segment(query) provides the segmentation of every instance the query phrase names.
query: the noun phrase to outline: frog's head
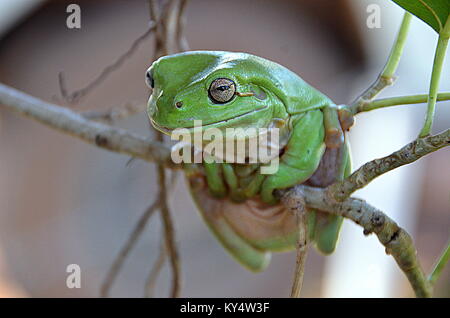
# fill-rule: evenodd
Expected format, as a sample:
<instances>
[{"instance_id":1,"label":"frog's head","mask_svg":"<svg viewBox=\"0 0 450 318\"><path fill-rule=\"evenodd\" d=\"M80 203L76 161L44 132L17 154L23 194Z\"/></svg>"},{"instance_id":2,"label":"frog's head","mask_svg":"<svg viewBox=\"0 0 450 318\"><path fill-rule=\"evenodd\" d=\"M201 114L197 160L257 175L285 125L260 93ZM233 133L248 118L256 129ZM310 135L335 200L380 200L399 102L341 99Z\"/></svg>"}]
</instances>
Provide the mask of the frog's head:
<instances>
[{"instance_id":1,"label":"frog's head","mask_svg":"<svg viewBox=\"0 0 450 318\"><path fill-rule=\"evenodd\" d=\"M203 128L212 127L221 129L228 128L246 128L250 127L261 128L269 126L273 118L277 117L282 118L286 117L285 107L276 93L280 86L270 71L271 62L249 54L217 51L194 51L162 57L153 63L146 73L147 84L154 89L148 103L148 113L152 123L158 130L168 134L175 128L194 128L194 120L201 120Z\"/></svg>"}]
</instances>

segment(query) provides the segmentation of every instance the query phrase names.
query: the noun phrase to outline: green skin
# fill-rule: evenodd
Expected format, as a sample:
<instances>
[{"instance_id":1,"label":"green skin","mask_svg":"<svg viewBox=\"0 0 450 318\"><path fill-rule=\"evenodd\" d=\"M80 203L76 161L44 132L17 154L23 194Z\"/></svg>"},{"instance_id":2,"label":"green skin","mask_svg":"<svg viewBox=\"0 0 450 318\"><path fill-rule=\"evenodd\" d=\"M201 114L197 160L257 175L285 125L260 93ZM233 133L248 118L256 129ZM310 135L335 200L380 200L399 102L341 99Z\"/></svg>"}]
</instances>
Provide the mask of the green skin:
<instances>
[{"instance_id":1,"label":"green skin","mask_svg":"<svg viewBox=\"0 0 450 318\"><path fill-rule=\"evenodd\" d=\"M148 113L154 127L166 134L177 128L186 128L193 129L193 120L202 120L203 129L214 127L224 131L228 128L257 128L280 127L280 139L286 141L277 172L271 175L263 175L259 173L258 165L226 163L203 163L209 195L218 200L230 200L234 202L241 202L251 199L259 199L270 206L278 202L273 192L278 189L285 189L304 182L310 178L318 168L327 146L325 141L328 133L332 134L341 129L337 115L336 106L329 98L310 86L294 73L278 64L250 54L218 51L193 51L163 57L152 64L147 73L153 89L148 105ZM295 242L291 240L283 246L274 244L259 245L229 231L226 224L216 223L206 217L205 220L219 239L238 261L255 271L263 269L267 264L267 250L283 250L295 248ZM310 226L310 236L314 239L319 250L328 253L334 249L342 220L336 217L319 222L313 216ZM232 80L235 84L237 92L229 102L218 103L212 99L208 92L212 82L220 77ZM337 170L343 172L335 178L342 178L349 167L348 151L342 161L343 168Z\"/></svg>"}]
</instances>

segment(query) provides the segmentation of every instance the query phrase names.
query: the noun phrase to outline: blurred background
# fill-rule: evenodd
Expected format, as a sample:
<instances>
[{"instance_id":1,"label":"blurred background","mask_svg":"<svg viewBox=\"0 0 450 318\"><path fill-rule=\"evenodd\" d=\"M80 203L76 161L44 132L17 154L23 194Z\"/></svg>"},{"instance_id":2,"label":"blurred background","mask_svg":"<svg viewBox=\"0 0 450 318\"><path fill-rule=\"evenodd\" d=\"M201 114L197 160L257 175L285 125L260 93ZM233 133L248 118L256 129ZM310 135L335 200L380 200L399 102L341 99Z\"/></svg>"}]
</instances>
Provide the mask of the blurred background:
<instances>
[{"instance_id":1,"label":"blurred background","mask_svg":"<svg viewBox=\"0 0 450 318\"><path fill-rule=\"evenodd\" d=\"M127 165L128 157L100 150L34 122L6 112L0 109L0 297L96 297L109 267L140 216L156 194L156 175L152 165L139 161ZM338 103L348 103L374 80L385 64L404 11L388 0L332 0L298 1L243 0L239 1L190 0L186 9L186 36L191 49L245 51L273 60L289 68ZM63 104L59 95L58 72L65 71L69 91L83 87L126 50L148 28L148 3L143 0L121 0L75 1L81 7L81 29L66 28L66 8L72 1L0 0L0 81L44 100ZM182 179L178 178L171 203L181 257L183 284L182 297L285 297L289 295L295 260L295 253L275 254L268 269L260 274L250 273L232 260L212 236L197 214ZM446 148L379 178L356 194L384 211L412 234L424 269L429 273L450 235L450 149ZM337 250L332 256L324 257L311 249L307 261L303 297L410 297L412 292L404 276L374 236L364 237L360 227L346 220ZM376 157L385 156L417 137L424 117L425 104L376 111L359 115L350 135L355 168ZM151 36L124 64L77 105L64 105L78 111L99 110L122 106L128 102L145 103L149 94L144 82L145 69L151 64L154 42ZM404 56L399 67L397 84L381 94L385 97L427 92L437 37L433 29L414 18ZM139 297L143 295L144 282L158 254L161 227L159 217L154 217L121 272L111 294L120 297ZM143 112L115 124L151 138L147 116ZM450 127L450 102L438 104L434 130L438 132ZM74 263L81 266L81 289L66 288L66 266ZM450 271L447 267L436 288L436 296L450 297ZM381 28L368 28L368 5L379 5ZM168 293L170 273L166 267L157 283L156 296L165 297ZM450 91L450 59L447 57L441 90Z\"/></svg>"}]
</instances>

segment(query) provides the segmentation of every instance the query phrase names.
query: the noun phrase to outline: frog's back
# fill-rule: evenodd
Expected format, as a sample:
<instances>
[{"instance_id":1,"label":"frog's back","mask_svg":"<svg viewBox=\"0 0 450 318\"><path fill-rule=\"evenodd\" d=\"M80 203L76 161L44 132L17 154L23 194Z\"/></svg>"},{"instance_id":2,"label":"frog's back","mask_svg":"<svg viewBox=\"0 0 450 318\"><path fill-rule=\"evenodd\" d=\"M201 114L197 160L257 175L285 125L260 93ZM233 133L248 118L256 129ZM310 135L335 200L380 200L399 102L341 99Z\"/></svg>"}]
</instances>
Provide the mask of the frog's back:
<instances>
[{"instance_id":1,"label":"frog's back","mask_svg":"<svg viewBox=\"0 0 450 318\"><path fill-rule=\"evenodd\" d=\"M189 51L160 58L160 64L170 60L171 63L166 63L167 73L177 73L177 78L171 78L171 85L181 85L177 82L191 82L199 80L207 76L210 72L221 69L228 69L232 70L234 75L244 83L253 83L264 88L273 93L282 101L288 113L293 114L300 113L312 109L320 108L334 104L328 97L317 90L307 83L296 74L285 67L277 63L251 54L238 52L216 51ZM188 74L178 72L179 66L187 63L191 66L191 71L187 73L196 73L195 78L184 79ZM197 71L192 72L192 68ZM201 71L208 70L207 73Z\"/></svg>"},{"instance_id":2,"label":"frog's back","mask_svg":"<svg viewBox=\"0 0 450 318\"><path fill-rule=\"evenodd\" d=\"M253 55L246 53L223 52L227 57L222 64L225 65L230 64L238 70L242 68L246 80L250 81L267 89L275 94L284 103L286 110L289 114L294 114L306 111L312 109L322 108L334 104L329 98L307 83L299 76L285 67L275 62Z\"/></svg>"}]
</instances>

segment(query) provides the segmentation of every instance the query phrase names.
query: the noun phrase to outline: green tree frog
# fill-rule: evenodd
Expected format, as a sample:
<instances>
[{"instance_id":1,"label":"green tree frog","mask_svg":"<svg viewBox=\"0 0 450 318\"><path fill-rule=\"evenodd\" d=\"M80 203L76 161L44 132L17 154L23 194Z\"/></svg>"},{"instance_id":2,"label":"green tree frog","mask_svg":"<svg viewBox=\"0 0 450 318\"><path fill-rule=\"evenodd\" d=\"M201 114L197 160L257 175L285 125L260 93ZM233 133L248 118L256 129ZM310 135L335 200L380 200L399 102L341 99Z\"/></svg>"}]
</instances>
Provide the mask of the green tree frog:
<instances>
[{"instance_id":1,"label":"green tree frog","mask_svg":"<svg viewBox=\"0 0 450 318\"><path fill-rule=\"evenodd\" d=\"M261 128L278 127L280 132L279 168L275 174L265 175L260 172L258 163L202 163L201 173L184 165L190 190L202 217L212 232L236 260L252 271L261 271L269 264L271 252L295 250L298 237L298 226L294 215L279 202L275 194L276 190L288 188L302 183L320 187L326 186L348 175L350 171L350 158L344 132L347 128L338 107L326 96L312 87L290 70L274 62L250 54L218 51L192 51L162 57L153 63L146 73L146 80L152 91L148 104L148 114L154 127L167 135L178 128L194 129L194 120L202 120L203 127L216 128L222 131L228 128ZM342 221L340 217L308 209L308 235L319 251L327 254L334 250Z\"/></svg>"}]
</instances>

